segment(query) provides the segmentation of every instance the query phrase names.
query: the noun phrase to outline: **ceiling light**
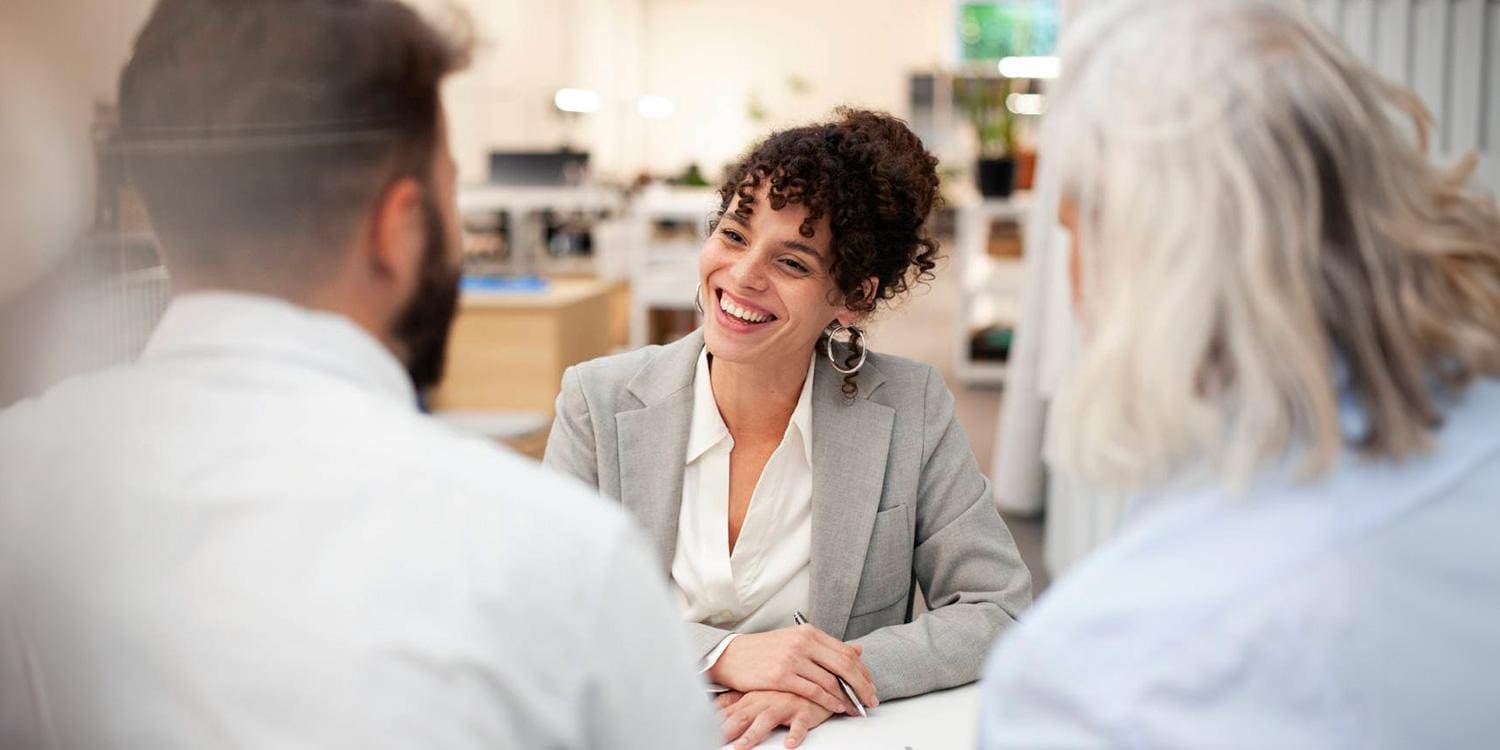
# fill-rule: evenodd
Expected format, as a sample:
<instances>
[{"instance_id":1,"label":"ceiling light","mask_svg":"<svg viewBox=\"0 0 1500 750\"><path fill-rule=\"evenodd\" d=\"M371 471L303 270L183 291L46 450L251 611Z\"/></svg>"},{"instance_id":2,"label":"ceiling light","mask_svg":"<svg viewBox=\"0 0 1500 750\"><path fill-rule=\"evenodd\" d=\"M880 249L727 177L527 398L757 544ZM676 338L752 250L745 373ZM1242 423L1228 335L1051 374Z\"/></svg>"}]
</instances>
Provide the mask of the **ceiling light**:
<instances>
[{"instance_id":1,"label":"ceiling light","mask_svg":"<svg viewBox=\"0 0 1500 750\"><path fill-rule=\"evenodd\" d=\"M593 113L599 110L601 101L599 94L591 90L575 88L564 88L558 90L554 97L554 104L560 111L578 113Z\"/></svg>"},{"instance_id":2,"label":"ceiling light","mask_svg":"<svg viewBox=\"0 0 1500 750\"><path fill-rule=\"evenodd\" d=\"M1000 60L998 67L1000 74L1008 78L1031 79L1052 79L1057 78L1060 72L1060 58L1053 56L1044 57L1007 57Z\"/></svg>"},{"instance_id":3,"label":"ceiling light","mask_svg":"<svg viewBox=\"0 0 1500 750\"><path fill-rule=\"evenodd\" d=\"M1011 93L1006 97L1006 107L1010 112L1020 115L1042 115L1045 111L1045 101L1043 95L1033 94Z\"/></svg>"}]
</instances>

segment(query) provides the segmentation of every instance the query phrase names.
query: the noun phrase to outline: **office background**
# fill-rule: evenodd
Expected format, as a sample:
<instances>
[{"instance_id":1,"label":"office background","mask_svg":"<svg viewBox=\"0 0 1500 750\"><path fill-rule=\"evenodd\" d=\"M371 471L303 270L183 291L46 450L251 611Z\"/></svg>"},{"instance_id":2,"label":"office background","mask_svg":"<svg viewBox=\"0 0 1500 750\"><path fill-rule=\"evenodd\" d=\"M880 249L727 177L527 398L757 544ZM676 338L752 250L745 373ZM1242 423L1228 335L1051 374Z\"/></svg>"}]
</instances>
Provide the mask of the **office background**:
<instances>
[{"instance_id":1,"label":"office background","mask_svg":"<svg viewBox=\"0 0 1500 750\"><path fill-rule=\"evenodd\" d=\"M1028 218L1035 130L1056 64L1055 42L1085 0L768 0L751 4L723 0L417 0L415 4L446 25L465 15L480 45L473 66L450 81L445 92L452 147L459 164L469 278L451 349L449 379L429 400L438 414L535 456L540 452L562 368L584 359L681 335L696 324L692 303L695 256L724 166L755 140L780 127L817 120L844 104L887 110L908 119L941 161L946 203L936 220L946 256L933 283L872 323L872 347L938 365L958 399L959 413L983 469L991 474L1029 472L1036 481L998 481L1001 499L1040 585L1109 533L1110 521L1044 481L1035 430L1004 429L1004 409L1019 413L1047 393L1016 392L1013 346L1018 328L1044 343L1025 366L1051 380L1067 357L1066 322L1055 321L1062 289L1026 289L1026 264L1063 253L1044 216ZM9 397L75 372L131 358L167 301L169 280L156 262L149 222L110 151L114 81L152 0L16 0L6 5L6 27L43 61L61 127L75 134L94 166L88 234L49 274L68 293L37 318L53 344ZM1447 160L1478 152L1480 182L1500 189L1500 0L1311 0L1306 5L1364 61L1417 91L1441 122L1433 146ZM1043 565L1043 523L1055 524L1045 539L1070 549ZM1053 310L1050 325L1028 319L1028 310ZM1002 457L1000 434L1014 442Z\"/></svg>"}]
</instances>

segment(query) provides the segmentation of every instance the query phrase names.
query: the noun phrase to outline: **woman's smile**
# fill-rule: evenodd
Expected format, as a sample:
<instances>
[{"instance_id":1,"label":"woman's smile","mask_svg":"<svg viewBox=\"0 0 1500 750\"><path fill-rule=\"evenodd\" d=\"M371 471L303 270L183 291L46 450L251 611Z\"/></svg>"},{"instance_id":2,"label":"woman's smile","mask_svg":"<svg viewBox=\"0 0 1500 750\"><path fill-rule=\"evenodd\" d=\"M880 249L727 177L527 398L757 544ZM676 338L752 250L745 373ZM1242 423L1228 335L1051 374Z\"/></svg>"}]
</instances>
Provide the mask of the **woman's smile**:
<instances>
[{"instance_id":1,"label":"woman's smile","mask_svg":"<svg viewBox=\"0 0 1500 750\"><path fill-rule=\"evenodd\" d=\"M717 322L727 330L735 332L749 332L762 330L778 320L777 316L761 307L730 294L722 289L715 289L717 300Z\"/></svg>"}]
</instances>

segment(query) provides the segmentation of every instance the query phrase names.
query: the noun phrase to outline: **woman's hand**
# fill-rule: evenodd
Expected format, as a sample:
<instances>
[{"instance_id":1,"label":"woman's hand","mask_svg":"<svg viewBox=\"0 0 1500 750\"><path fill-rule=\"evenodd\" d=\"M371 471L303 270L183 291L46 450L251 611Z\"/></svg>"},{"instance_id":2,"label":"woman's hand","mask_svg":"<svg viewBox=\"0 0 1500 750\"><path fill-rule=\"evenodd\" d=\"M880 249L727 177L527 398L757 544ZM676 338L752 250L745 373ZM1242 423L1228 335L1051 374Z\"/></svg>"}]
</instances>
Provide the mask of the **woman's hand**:
<instances>
[{"instance_id":1,"label":"woman's hand","mask_svg":"<svg viewBox=\"0 0 1500 750\"><path fill-rule=\"evenodd\" d=\"M854 715L858 712L847 700L836 678L842 677L867 707L874 707L878 702L872 676L860 659L862 648L843 643L810 625L799 626L756 634L739 635L731 642L707 674L717 684L745 693L752 691L777 691L794 694L812 702L831 712Z\"/></svg>"},{"instance_id":2,"label":"woman's hand","mask_svg":"<svg viewBox=\"0 0 1500 750\"><path fill-rule=\"evenodd\" d=\"M792 748L799 746L810 730L827 720L833 713L822 706L797 695L776 691L757 691L746 693L720 711L724 742L733 742L735 750L741 750L757 745L779 726L788 726L789 731L785 739L785 747Z\"/></svg>"}]
</instances>

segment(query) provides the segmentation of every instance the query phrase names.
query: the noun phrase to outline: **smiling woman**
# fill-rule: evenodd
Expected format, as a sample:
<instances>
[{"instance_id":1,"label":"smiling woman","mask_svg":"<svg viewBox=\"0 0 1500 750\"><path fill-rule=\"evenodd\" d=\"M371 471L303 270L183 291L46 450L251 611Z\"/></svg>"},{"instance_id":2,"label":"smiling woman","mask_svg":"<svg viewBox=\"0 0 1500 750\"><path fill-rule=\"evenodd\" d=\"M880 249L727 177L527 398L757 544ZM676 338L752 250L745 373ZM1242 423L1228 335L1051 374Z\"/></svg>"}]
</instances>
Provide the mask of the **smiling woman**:
<instances>
[{"instance_id":1,"label":"smiling woman","mask_svg":"<svg viewBox=\"0 0 1500 750\"><path fill-rule=\"evenodd\" d=\"M814 339L833 322L848 328L878 305L905 292L915 279L930 279L939 245L926 232L926 220L938 197L936 161L904 123L887 115L862 110L841 110L838 121L785 130L773 135L731 171L721 189L720 219L701 259L704 286L727 313L737 305L755 312L754 301L729 295L708 276L734 264L724 262L759 232L772 240L764 244L777 254L770 261L789 283L775 285L793 300L807 299L804 318L778 332L770 348ZM704 331L711 352L722 359L736 360L736 345L759 346L760 342L737 341L714 322L730 322L725 315L712 315ZM851 396L855 393L854 372L846 374L844 391ZM857 355L851 352L843 368L852 368ZM772 210L756 213L757 202Z\"/></svg>"},{"instance_id":2,"label":"smiling woman","mask_svg":"<svg viewBox=\"0 0 1500 750\"><path fill-rule=\"evenodd\" d=\"M931 272L937 251L926 224L937 195L936 161L901 120L871 111L841 110L834 121L774 133L731 170L720 190L720 215L700 254L700 301L706 313L703 329L675 343L584 363L565 373L545 461L619 499L652 535L706 674L726 691L718 698L725 739L749 747L783 724L791 747L834 712L859 713L840 683L842 679L864 706L974 681L987 647L1029 601L1030 580L954 414L954 400L932 366L866 351L859 323ZM920 584L932 611L913 618L913 591ZM809 612L810 625L792 626L797 611Z\"/></svg>"}]
</instances>

